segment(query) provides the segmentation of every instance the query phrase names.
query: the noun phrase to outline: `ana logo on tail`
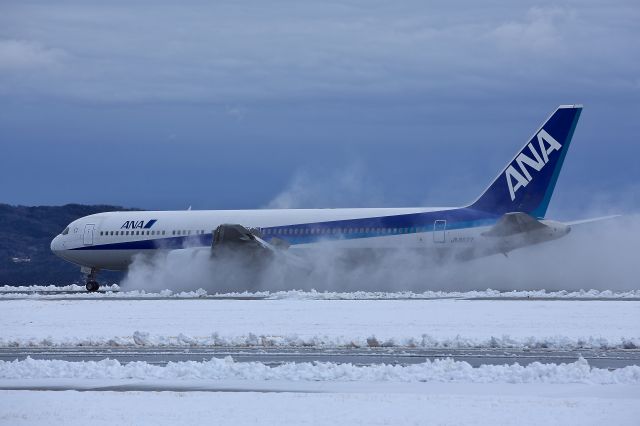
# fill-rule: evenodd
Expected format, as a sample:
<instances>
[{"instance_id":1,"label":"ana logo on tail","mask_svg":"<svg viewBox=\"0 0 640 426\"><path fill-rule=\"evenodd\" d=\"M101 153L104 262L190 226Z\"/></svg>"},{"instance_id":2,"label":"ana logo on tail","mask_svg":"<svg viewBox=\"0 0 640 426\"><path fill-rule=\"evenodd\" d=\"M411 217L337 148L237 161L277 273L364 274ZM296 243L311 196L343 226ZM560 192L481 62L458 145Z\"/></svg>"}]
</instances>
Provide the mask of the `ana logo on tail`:
<instances>
[{"instance_id":1,"label":"ana logo on tail","mask_svg":"<svg viewBox=\"0 0 640 426\"><path fill-rule=\"evenodd\" d=\"M533 179L527 167L528 166L534 170L539 171L548 163L550 154L554 151L558 151L563 147L549 133L542 129L536 135L539 147L539 152L530 142L527 146L532 154L533 158L529 157L523 151L518 155L513 163L509 165L505 171L505 176L508 186L510 195L512 202L515 198L515 194L519 189L527 186L529 182Z\"/></svg>"}]
</instances>

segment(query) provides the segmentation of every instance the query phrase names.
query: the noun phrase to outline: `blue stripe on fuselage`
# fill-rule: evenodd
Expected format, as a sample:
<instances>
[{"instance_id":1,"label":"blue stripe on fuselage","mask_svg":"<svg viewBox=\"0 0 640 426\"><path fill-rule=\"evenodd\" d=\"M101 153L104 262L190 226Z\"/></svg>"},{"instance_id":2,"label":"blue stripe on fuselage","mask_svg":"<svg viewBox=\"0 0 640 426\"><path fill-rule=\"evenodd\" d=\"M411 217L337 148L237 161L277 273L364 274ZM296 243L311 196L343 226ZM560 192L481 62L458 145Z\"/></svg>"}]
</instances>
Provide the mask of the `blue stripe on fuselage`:
<instances>
[{"instance_id":1,"label":"blue stripe on fuselage","mask_svg":"<svg viewBox=\"0 0 640 426\"><path fill-rule=\"evenodd\" d=\"M313 243L321 240L344 239L356 239L404 234L419 232L432 232L435 220L447 220L446 230L470 228L493 225L499 217L489 213L468 208L456 209L410 214L318 222L261 228L267 241L275 237L286 241L293 245ZM80 247L71 250L131 250L180 249L188 247L197 247L208 246L212 245L212 234L200 234L202 235L181 236L122 242ZM369 228L402 229L402 231L390 232L352 232L348 233L340 232L328 232L332 229L344 229ZM281 232L286 229L287 235Z\"/></svg>"}]
</instances>

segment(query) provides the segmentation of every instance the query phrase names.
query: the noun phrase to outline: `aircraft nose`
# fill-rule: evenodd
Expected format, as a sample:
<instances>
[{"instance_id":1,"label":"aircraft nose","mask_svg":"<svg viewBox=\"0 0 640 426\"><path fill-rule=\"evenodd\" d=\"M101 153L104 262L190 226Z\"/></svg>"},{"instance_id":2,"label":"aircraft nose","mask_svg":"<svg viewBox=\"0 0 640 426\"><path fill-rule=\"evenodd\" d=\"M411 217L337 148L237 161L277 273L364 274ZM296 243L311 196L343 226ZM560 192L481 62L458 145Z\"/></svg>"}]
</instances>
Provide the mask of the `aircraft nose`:
<instances>
[{"instance_id":1,"label":"aircraft nose","mask_svg":"<svg viewBox=\"0 0 640 426\"><path fill-rule=\"evenodd\" d=\"M58 254L63 249L62 247L61 238L58 234L51 242L50 247L51 251L55 254Z\"/></svg>"}]
</instances>

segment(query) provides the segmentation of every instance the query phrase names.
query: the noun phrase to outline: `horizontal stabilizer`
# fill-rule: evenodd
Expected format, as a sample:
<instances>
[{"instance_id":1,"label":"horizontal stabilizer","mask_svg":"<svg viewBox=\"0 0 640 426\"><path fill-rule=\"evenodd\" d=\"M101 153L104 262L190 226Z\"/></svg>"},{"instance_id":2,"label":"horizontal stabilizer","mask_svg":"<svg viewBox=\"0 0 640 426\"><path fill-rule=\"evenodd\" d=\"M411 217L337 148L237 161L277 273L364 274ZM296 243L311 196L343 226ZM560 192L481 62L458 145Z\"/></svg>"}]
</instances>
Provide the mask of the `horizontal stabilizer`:
<instances>
[{"instance_id":1,"label":"horizontal stabilizer","mask_svg":"<svg viewBox=\"0 0 640 426\"><path fill-rule=\"evenodd\" d=\"M483 236L496 237L504 237L546 228L547 226L528 214L520 212L512 212L504 214L493 227L488 231L482 234Z\"/></svg>"},{"instance_id":2,"label":"horizontal stabilizer","mask_svg":"<svg viewBox=\"0 0 640 426\"><path fill-rule=\"evenodd\" d=\"M571 226L580 225L588 223L613 219L619 217L621 217L621 215L607 215L609 216L605 216L599 217L586 219L568 222L565 222L566 224Z\"/></svg>"}]
</instances>

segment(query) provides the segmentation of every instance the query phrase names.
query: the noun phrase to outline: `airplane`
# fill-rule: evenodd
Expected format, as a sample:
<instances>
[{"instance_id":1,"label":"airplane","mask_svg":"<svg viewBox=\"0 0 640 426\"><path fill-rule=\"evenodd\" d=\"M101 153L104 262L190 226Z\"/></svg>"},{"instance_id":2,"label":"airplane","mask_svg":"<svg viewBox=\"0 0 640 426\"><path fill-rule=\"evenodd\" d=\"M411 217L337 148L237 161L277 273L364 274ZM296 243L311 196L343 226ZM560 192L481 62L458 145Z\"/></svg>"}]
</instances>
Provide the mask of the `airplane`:
<instances>
[{"instance_id":1,"label":"airplane","mask_svg":"<svg viewBox=\"0 0 640 426\"><path fill-rule=\"evenodd\" d=\"M97 274L101 270L126 270L135 256L189 249L210 251L212 258L225 251L237 250L251 262L263 258L301 259L296 253L308 252L319 245L346 253L354 252L369 253L388 250L409 249L422 253L425 259L465 260L502 253L506 256L512 250L557 239L569 234L571 225L602 218L566 223L546 219L545 215L582 110L582 105L561 105L551 114L479 197L465 207L445 208L364 208L152 211L107 212L90 215L73 221L51 241L51 250L60 257L79 266L87 276L86 288L90 293L98 290Z\"/></svg>"}]
</instances>

